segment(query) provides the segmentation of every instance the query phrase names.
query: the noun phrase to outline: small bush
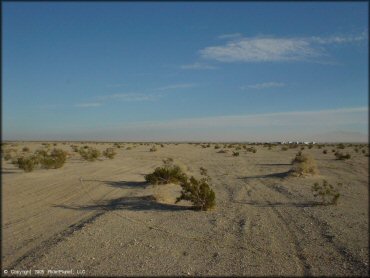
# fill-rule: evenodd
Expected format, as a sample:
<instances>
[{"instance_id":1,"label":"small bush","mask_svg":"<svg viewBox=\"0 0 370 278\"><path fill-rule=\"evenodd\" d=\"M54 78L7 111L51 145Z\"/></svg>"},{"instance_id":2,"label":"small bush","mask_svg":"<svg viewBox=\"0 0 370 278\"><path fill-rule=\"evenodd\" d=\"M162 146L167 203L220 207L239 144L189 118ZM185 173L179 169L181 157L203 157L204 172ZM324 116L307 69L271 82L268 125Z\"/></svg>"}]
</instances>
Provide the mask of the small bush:
<instances>
[{"instance_id":1,"label":"small bush","mask_svg":"<svg viewBox=\"0 0 370 278\"><path fill-rule=\"evenodd\" d=\"M145 180L151 184L156 185L160 184L177 183L177 184L186 179L188 178L186 176L178 165L173 165L173 161L172 159L168 159L163 161L164 163L163 167L157 167L154 171L153 173L145 175Z\"/></svg>"},{"instance_id":2,"label":"small bush","mask_svg":"<svg viewBox=\"0 0 370 278\"><path fill-rule=\"evenodd\" d=\"M26 172L30 172L34 170L37 166L39 162L38 161L37 157L35 156L23 157L23 156L16 159L15 163L18 167L18 168L22 169Z\"/></svg>"},{"instance_id":3,"label":"small bush","mask_svg":"<svg viewBox=\"0 0 370 278\"><path fill-rule=\"evenodd\" d=\"M323 151L323 154L327 154L327 150L325 148Z\"/></svg>"},{"instance_id":4,"label":"small bush","mask_svg":"<svg viewBox=\"0 0 370 278\"><path fill-rule=\"evenodd\" d=\"M214 148L215 149L220 149L220 146L219 145L215 145Z\"/></svg>"},{"instance_id":5,"label":"small bush","mask_svg":"<svg viewBox=\"0 0 370 278\"><path fill-rule=\"evenodd\" d=\"M357 153L360 151L358 150L360 149L356 148L353 150Z\"/></svg>"},{"instance_id":6,"label":"small bush","mask_svg":"<svg viewBox=\"0 0 370 278\"><path fill-rule=\"evenodd\" d=\"M338 188L342 186L341 182L337 184L337 188L327 182L326 180L323 180L322 185L316 182L312 187L312 189L314 197L315 197L319 196L321 199L323 204L330 205L328 204L335 205L336 205L340 196L340 194Z\"/></svg>"},{"instance_id":7,"label":"small bush","mask_svg":"<svg viewBox=\"0 0 370 278\"><path fill-rule=\"evenodd\" d=\"M304 147L299 148L303 151L304 149L305 151L305 147Z\"/></svg>"},{"instance_id":8,"label":"small bush","mask_svg":"<svg viewBox=\"0 0 370 278\"><path fill-rule=\"evenodd\" d=\"M336 159L339 160L343 160L350 159L351 157L351 155L347 153L345 156L343 153L337 152L335 154Z\"/></svg>"},{"instance_id":9,"label":"small bush","mask_svg":"<svg viewBox=\"0 0 370 278\"><path fill-rule=\"evenodd\" d=\"M306 154L298 153L294 159L292 160L293 166L291 173L298 176L303 176L307 174L317 174L318 172L316 161L310 155Z\"/></svg>"},{"instance_id":10,"label":"small bush","mask_svg":"<svg viewBox=\"0 0 370 278\"><path fill-rule=\"evenodd\" d=\"M151 147L150 152L154 152L158 150L157 149L156 146L152 146L152 149Z\"/></svg>"},{"instance_id":11,"label":"small bush","mask_svg":"<svg viewBox=\"0 0 370 278\"><path fill-rule=\"evenodd\" d=\"M24 152L29 152L31 150L27 147L25 147L21 150Z\"/></svg>"},{"instance_id":12,"label":"small bush","mask_svg":"<svg viewBox=\"0 0 370 278\"><path fill-rule=\"evenodd\" d=\"M79 153L84 160L90 161L94 161L100 157L100 151L94 148L90 147L87 148L83 147L84 148L80 148Z\"/></svg>"},{"instance_id":13,"label":"small bush","mask_svg":"<svg viewBox=\"0 0 370 278\"><path fill-rule=\"evenodd\" d=\"M221 150L216 153L227 153L227 150L221 149L223 150Z\"/></svg>"},{"instance_id":14,"label":"small bush","mask_svg":"<svg viewBox=\"0 0 370 278\"><path fill-rule=\"evenodd\" d=\"M63 166L66 161L67 157L67 153L64 151L60 149L53 149L50 154L49 154L44 151L42 151L38 152L37 157L38 161L40 164L42 168L49 169L55 169L60 168Z\"/></svg>"},{"instance_id":15,"label":"small bush","mask_svg":"<svg viewBox=\"0 0 370 278\"><path fill-rule=\"evenodd\" d=\"M237 152L233 151L232 155L235 157L239 156L239 152Z\"/></svg>"},{"instance_id":16,"label":"small bush","mask_svg":"<svg viewBox=\"0 0 370 278\"><path fill-rule=\"evenodd\" d=\"M246 148L246 151L249 152L256 153L257 152L256 148L252 147Z\"/></svg>"},{"instance_id":17,"label":"small bush","mask_svg":"<svg viewBox=\"0 0 370 278\"><path fill-rule=\"evenodd\" d=\"M365 154L366 152L366 150L362 150L362 153Z\"/></svg>"},{"instance_id":18,"label":"small bush","mask_svg":"<svg viewBox=\"0 0 370 278\"><path fill-rule=\"evenodd\" d=\"M338 144L337 147L339 149L345 149L345 145L341 143L342 144Z\"/></svg>"},{"instance_id":19,"label":"small bush","mask_svg":"<svg viewBox=\"0 0 370 278\"><path fill-rule=\"evenodd\" d=\"M113 159L116 154L115 149L113 148L107 148L107 149L103 151L103 155L108 158L111 159Z\"/></svg>"}]
</instances>

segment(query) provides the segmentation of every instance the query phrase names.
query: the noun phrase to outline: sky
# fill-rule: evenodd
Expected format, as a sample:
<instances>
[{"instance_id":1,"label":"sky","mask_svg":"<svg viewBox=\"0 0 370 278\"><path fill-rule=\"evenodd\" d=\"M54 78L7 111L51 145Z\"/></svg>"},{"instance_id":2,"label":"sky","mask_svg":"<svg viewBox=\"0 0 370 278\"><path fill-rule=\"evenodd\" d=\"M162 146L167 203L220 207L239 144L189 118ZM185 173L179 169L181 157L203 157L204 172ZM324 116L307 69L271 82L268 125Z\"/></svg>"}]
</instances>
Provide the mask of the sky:
<instances>
[{"instance_id":1,"label":"sky","mask_svg":"<svg viewBox=\"0 0 370 278\"><path fill-rule=\"evenodd\" d=\"M114 141L276 141L293 140L334 141L368 141L368 2L277 2L176 2L172 3L160 2L54 2L2 2L2 135L4 140L91 140Z\"/></svg>"}]
</instances>

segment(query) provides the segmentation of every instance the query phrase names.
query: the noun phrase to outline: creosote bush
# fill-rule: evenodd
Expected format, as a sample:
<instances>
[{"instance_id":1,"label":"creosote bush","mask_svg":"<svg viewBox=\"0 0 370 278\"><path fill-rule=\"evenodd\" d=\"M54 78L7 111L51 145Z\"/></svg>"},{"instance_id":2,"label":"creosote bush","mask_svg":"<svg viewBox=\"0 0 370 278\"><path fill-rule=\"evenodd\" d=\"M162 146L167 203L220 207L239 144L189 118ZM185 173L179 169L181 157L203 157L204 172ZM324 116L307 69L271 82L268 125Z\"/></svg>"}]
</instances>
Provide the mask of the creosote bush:
<instances>
[{"instance_id":1,"label":"creosote bush","mask_svg":"<svg viewBox=\"0 0 370 278\"><path fill-rule=\"evenodd\" d=\"M327 154L327 150L325 148L323 151L323 154Z\"/></svg>"},{"instance_id":2,"label":"creosote bush","mask_svg":"<svg viewBox=\"0 0 370 278\"><path fill-rule=\"evenodd\" d=\"M22 151L24 152L28 152L31 150L27 147L23 147Z\"/></svg>"},{"instance_id":3,"label":"creosote bush","mask_svg":"<svg viewBox=\"0 0 370 278\"><path fill-rule=\"evenodd\" d=\"M32 155L33 156L26 157L22 156L17 158L16 163L15 163L18 167L18 168L22 169L26 172L30 172L34 170L37 166L38 164L38 160L36 156Z\"/></svg>"},{"instance_id":4,"label":"creosote bush","mask_svg":"<svg viewBox=\"0 0 370 278\"><path fill-rule=\"evenodd\" d=\"M181 182L180 184L182 188L181 195L176 199L176 203L182 200L192 201L193 205L196 210L203 210L203 211L211 209L215 206L215 194L213 190L209 186L207 178L201 178L199 181L192 176L191 178Z\"/></svg>"},{"instance_id":5,"label":"creosote bush","mask_svg":"<svg viewBox=\"0 0 370 278\"><path fill-rule=\"evenodd\" d=\"M343 153L337 152L335 154L336 159L339 160L343 160L350 159L351 157L351 155L347 153L345 156Z\"/></svg>"},{"instance_id":6,"label":"creosote bush","mask_svg":"<svg viewBox=\"0 0 370 278\"><path fill-rule=\"evenodd\" d=\"M235 157L239 156L239 152L237 152L233 151L232 155Z\"/></svg>"},{"instance_id":7,"label":"creosote bush","mask_svg":"<svg viewBox=\"0 0 370 278\"><path fill-rule=\"evenodd\" d=\"M307 174L317 174L318 172L316 162L313 157L307 154L303 154L299 151L296 156L292 161L293 165L291 172L293 175L302 176L306 175Z\"/></svg>"},{"instance_id":8,"label":"creosote bush","mask_svg":"<svg viewBox=\"0 0 370 278\"><path fill-rule=\"evenodd\" d=\"M186 179L186 174L182 171L180 167L176 165L173 165L173 159L169 158L170 159L163 160L163 167L157 167L154 171L153 173L145 175L145 180L151 184L155 185L162 184L175 183L177 184Z\"/></svg>"},{"instance_id":9,"label":"creosote bush","mask_svg":"<svg viewBox=\"0 0 370 278\"><path fill-rule=\"evenodd\" d=\"M325 180L324 179L321 186L317 181L312 187L312 189L314 197L315 197L319 196L321 199L323 204L328 205L336 205L340 196L340 194L338 188L342 186L342 184L338 183L336 187L330 184Z\"/></svg>"},{"instance_id":10,"label":"creosote bush","mask_svg":"<svg viewBox=\"0 0 370 278\"><path fill-rule=\"evenodd\" d=\"M113 159L116 154L115 149L113 148L107 148L107 149L103 151L103 155L108 158L111 159Z\"/></svg>"},{"instance_id":11,"label":"creosote bush","mask_svg":"<svg viewBox=\"0 0 370 278\"><path fill-rule=\"evenodd\" d=\"M36 154L38 161L42 168L49 169L54 169L61 168L64 164L66 161L67 157L67 153L64 151L60 149L54 149L49 153L45 152L44 150L36 151Z\"/></svg>"},{"instance_id":12,"label":"creosote bush","mask_svg":"<svg viewBox=\"0 0 370 278\"><path fill-rule=\"evenodd\" d=\"M154 152L158 150L157 149L155 145L150 148L150 152Z\"/></svg>"},{"instance_id":13,"label":"creosote bush","mask_svg":"<svg viewBox=\"0 0 370 278\"><path fill-rule=\"evenodd\" d=\"M80 148L79 153L84 160L90 161L94 161L99 158L101 154L99 150L96 149L91 147L86 146L82 148ZM85 148L86 147L88 148Z\"/></svg>"},{"instance_id":14,"label":"creosote bush","mask_svg":"<svg viewBox=\"0 0 370 278\"><path fill-rule=\"evenodd\" d=\"M345 149L345 145L341 143L337 145L337 148L340 149Z\"/></svg>"}]
</instances>

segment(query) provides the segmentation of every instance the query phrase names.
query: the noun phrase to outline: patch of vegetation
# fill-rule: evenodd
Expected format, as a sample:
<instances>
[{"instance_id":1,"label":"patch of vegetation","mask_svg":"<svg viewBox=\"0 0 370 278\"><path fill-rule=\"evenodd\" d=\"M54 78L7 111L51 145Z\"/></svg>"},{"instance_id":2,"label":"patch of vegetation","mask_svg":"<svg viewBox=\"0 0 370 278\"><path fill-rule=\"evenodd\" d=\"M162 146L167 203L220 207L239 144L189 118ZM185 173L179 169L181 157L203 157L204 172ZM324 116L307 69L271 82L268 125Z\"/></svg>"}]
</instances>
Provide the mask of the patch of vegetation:
<instances>
[{"instance_id":1,"label":"patch of vegetation","mask_svg":"<svg viewBox=\"0 0 370 278\"><path fill-rule=\"evenodd\" d=\"M337 149L345 149L345 145L341 143L337 145Z\"/></svg>"},{"instance_id":2,"label":"patch of vegetation","mask_svg":"<svg viewBox=\"0 0 370 278\"><path fill-rule=\"evenodd\" d=\"M37 151L36 154L38 161L42 168L49 169L57 169L62 167L66 161L67 157L67 153L64 151L60 149L54 149L49 153L48 153L43 150Z\"/></svg>"},{"instance_id":3,"label":"patch of vegetation","mask_svg":"<svg viewBox=\"0 0 370 278\"><path fill-rule=\"evenodd\" d=\"M154 152L158 150L157 149L155 145L154 145L150 148L150 152Z\"/></svg>"},{"instance_id":4,"label":"patch of vegetation","mask_svg":"<svg viewBox=\"0 0 370 278\"><path fill-rule=\"evenodd\" d=\"M255 153L257 152L257 149L253 147L249 147L245 149L247 150L245 151Z\"/></svg>"},{"instance_id":5,"label":"patch of vegetation","mask_svg":"<svg viewBox=\"0 0 370 278\"><path fill-rule=\"evenodd\" d=\"M220 149L220 146L219 145L215 145L214 148L215 149Z\"/></svg>"},{"instance_id":6,"label":"patch of vegetation","mask_svg":"<svg viewBox=\"0 0 370 278\"><path fill-rule=\"evenodd\" d=\"M336 159L339 160L346 160L351 158L351 155L347 153L345 156L344 154L340 152L336 152L335 155Z\"/></svg>"},{"instance_id":7,"label":"patch of vegetation","mask_svg":"<svg viewBox=\"0 0 370 278\"><path fill-rule=\"evenodd\" d=\"M324 179L321 185L317 182L312 186L312 189L314 197L320 197L322 201L323 204L328 205L337 205L338 200L340 196L339 189L342 185L341 183L338 183L336 187L330 184L325 180Z\"/></svg>"},{"instance_id":8,"label":"patch of vegetation","mask_svg":"<svg viewBox=\"0 0 370 278\"><path fill-rule=\"evenodd\" d=\"M221 149L223 150L221 150L216 153L227 153L227 150Z\"/></svg>"},{"instance_id":9,"label":"patch of vegetation","mask_svg":"<svg viewBox=\"0 0 370 278\"><path fill-rule=\"evenodd\" d=\"M173 164L173 159L166 159L168 160L163 160L163 166L161 167L157 167L154 171L153 173L145 175L145 180L151 184L155 185L173 183L178 184L183 181L187 179L186 175L181 169L179 166Z\"/></svg>"},{"instance_id":10,"label":"patch of vegetation","mask_svg":"<svg viewBox=\"0 0 370 278\"><path fill-rule=\"evenodd\" d=\"M181 180L180 185L182 188L181 195L176 199L176 203L183 200L191 201L195 209L205 211L211 209L215 206L215 193L210 187L209 183L211 180L210 176L208 176L206 168L200 167L202 178L198 180L192 176L190 179Z\"/></svg>"},{"instance_id":11,"label":"patch of vegetation","mask_svg":"<svg viewBox=\"0 0 370 278\"><path fill-rule=\"evenodd\" d=\"M323 151L323 154L327 154L327 150L325 148Z\"/></svg>"},{"instance_id":12,"label":"patch of vegetation","mask_svg":"<svg viewBox=\"0 0 370 278\"><path fill-rule=\"evenodd\" d=\"M280 149L283 151L287 151L288 149L288 147L284 146Z\"/></svg>"},{"instance_id":13,"label":"patch of vegetation","mask_svg":"<svg viewBox=\"0 0 370 278\"><path fill-rule=\"evenodd\" d=\"M232 156L236 157L239 156L239 152L237 152L233 151Z\"/></svg>"},{"instance_id":14,"label":"patch of vegetation","mask_svg":"<svg viewBox=\"0 0 370 278\"><path fill-rule=\"evenodd\" d=\"M302 176L303 176L307 174L311 174L313 175L318 173L317 165L316 162L313 157L307 154L302 154L300 151L292 161L293 165L291 172L293 175Z\"/></svg>"},{"instance_id":15,"label":"patch of vegetation","mask_svg":"<svg viewBox=\"0 0 370 278\"><path fill-rule=\"evenodd\" d=\"M86 146L83 146L85 147L79 149L79 153L81 157L85 160L89 161L93 161L97 160L100 156L101 155L100 151L94 148ZM86 147L88 148L85 148Z\"/></svg>"},{"instance_id":16,"label":"patch of vegetation","mask_svg":"<svg viewBox=\"0 0 370 278\"><path fill-rule=\"evenodd\" d=\"M113 157L118 153L116 153L114 148L107 148L107 149L103 151L103 155L108 158L111 159L115 158Z\"/></svg>"},{"instance_id":17,"label":"patch of vegetation","mask_svg":"<svg viewBox=\"0 0 370 278\"><path fill-rule=\"evenodd\" d=\"M27 147L23 147L22 150L24 152L28 152L31 150Z\"/></svg>"},{"instance_id":18,"label":"patch of vegetation","mask_svg":"<svg viewBox=\"0 0 370 278\"><path fill-rule=\"evenodd\" d=\"M26 172L30 172L32 171L38 166L39 162L37 156L33 155L26 157L22 156L17 158L15 161L15 165L17 165L19 169L23 169Z\"/></svg>"}]
</instances>

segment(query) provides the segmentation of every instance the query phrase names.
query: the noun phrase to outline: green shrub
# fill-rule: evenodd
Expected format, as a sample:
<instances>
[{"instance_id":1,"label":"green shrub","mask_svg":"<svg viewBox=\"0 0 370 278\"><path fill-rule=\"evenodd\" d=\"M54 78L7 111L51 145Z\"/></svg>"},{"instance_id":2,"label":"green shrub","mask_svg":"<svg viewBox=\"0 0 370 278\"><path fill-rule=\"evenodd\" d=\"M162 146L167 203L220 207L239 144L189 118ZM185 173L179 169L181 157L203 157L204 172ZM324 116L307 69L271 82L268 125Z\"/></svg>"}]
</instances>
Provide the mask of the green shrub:
<instances>
[{"instance_id":1,"label":"green shrub","mask_svg":"<svg viewBox=\"0 0 370 278\"><path fill-rule=\"evenodd\" d=\"M67 157L67 153L64 151L60 149L53 149L50 154L46 153L43 151L38 152L37 157L38 160L42 168L49 169L57 169L62 167L66 161Z\"/></svg>"},{"instance_id":2,"label":"green shrub","mask_svg":"<svg viewBox=\"0 0 370 278\"><path fill-rule=\"evenodd\" d=\"M185 173L183 173L183 172L179 166L175 165L173 165L173 161L172 159L168 159L163 161L164 163L163 167L157 167L154 171L153 173L145 175L145 180L151 184L155 185L162 184L175 183L179 183L187 178Z\"/></svg>"},{"instance_id":3,"label":"green shrub","mask_svg":"<svg viewBox=\"0 0 370 278\"><path fill-rule=\"evenodd\" d=\"M319 197L321 198L322 202L322 203L327 205L329 204L336 205L340 196L340 194L338 188L342 186L341 182L337 184L337 188L327 182L326 180L323 180L322 185L316 182L312 187L312 189L314 197L320 196Z\"/></svg>"},{"instance_id":4,"label":"green shrub","mask_svg":"<svg viewBox=\"0 0 370 278\"><path fill-rule=\"evenodd\" d=\"M116 154L115 149L113 148L107 148L107 149L103 151L103 155L108 158L111 159L113 159Z\"/></svg>"},{"instance_id":5,"label":"green shrub","mask_svg":"<svg viewBox=\"0 0 370 278\"><path fill-rule=\"evenodd\" d=\"M335 154L336 159L339 160L343 160L350 159L351 157L351 155L347 153L345 156L343 153L337 152Z\"/></svg>"},{"instance_id":6,"label":"green shrub","mask_svg":"<svg viewBox=\"0 0 370 278\"><path fill-rule=\"evenodd\" d=\"M79 153L84 160L90 161L94 161L100 157L100 151L96 149L91 147L85 148L86 146L82 148L80 148Z\"/></svg>"},{"instance_id":7,"label":"green shrub","mask_svg":"<svg viewBox=\"0 0 370 278\"><path fill-rule=\"evenodd\" d=\"M38 165L39 164L38 160L36 156L32 155L33 156L26 157L22 156L17 158L17 159L15 162L15 163L18 167L18 168L22 169L26 172L30 172L34 170Z\"/></svg>"},{"instance_id":8,"label":"green shrub","mask_svg":"<svg viewBox=\"0 0 370 278\"><path fill-rule=\"evenodd\" d=\"M215 206L215 193L210 187L209 183L211 179L210 178L207 173L207 170L201 167L201 173L204 177L199 180L195 179L193 176L188 180L187 178L179 183L182 188L181 195L176 199L176 203L182 200L192 201L193 205L196 210L201 210L205 211L211 209Z\"/></svg>"},{"instance_id":9,"label":"green shrub","mask_svg":"<svg viewBox=\"0 0 370 278\"><path fill-rule=\"evenodd\" d=\"M345 145L341 143L342 144L338 144L337 147L339 149L345 149Z\"/></svg>"}]
</instances>

